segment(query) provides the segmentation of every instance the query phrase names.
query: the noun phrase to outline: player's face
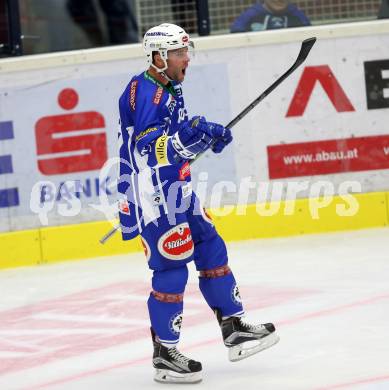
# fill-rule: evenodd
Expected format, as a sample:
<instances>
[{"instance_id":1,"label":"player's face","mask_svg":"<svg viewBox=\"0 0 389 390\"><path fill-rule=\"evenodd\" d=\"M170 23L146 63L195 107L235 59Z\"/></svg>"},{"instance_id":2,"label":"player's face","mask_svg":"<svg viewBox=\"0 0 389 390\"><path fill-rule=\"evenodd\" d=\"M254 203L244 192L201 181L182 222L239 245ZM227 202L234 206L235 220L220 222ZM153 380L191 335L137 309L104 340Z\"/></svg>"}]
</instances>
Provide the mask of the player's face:
<instances>
[{"instance_id":1,"label":"player's face","mask_svg":"<svg viewBox=\"0 0 389 390\"><path fill-rule=\"evenodd\" d=\"M288 0L265 0L265 4L268 9L274 12L281 12L285 10L285 9L288 5Z\"/></svg>"},{"instance_id":2,"label":"player's face","mask_svg":"<svg viewBox=\"0 0 389 390\"><path fill-rule=\"evenodd\" d=\"M186 74L186 70L189 65L190 58L189 56L189 52L187 47L174 50L168 50L168 56L167 63L168 67L165 72L172 79L181 83L184 79Z\"/></svg>"}]
</instances>

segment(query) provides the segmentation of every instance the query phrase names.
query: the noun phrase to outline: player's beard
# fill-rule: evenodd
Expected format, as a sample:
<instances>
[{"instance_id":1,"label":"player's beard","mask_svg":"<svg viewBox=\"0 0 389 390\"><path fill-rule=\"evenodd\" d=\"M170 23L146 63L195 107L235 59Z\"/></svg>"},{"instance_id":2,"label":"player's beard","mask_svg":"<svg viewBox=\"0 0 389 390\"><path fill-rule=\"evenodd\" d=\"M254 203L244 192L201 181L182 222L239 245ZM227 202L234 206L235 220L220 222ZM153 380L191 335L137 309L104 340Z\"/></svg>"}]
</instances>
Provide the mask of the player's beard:
<instances>
[{"instance_id":1,"label":"player's beard","mask_svg":"<svg viewBox=\"0 0 389 390\"><path fill-rule=\"evenodd\" d=\"M167 69L165 73L166 73L169 78L180 83L184 81L186 73L186 69L188 68L176 68L178 69L171 70Z\"/></svg>"}]
</instances>

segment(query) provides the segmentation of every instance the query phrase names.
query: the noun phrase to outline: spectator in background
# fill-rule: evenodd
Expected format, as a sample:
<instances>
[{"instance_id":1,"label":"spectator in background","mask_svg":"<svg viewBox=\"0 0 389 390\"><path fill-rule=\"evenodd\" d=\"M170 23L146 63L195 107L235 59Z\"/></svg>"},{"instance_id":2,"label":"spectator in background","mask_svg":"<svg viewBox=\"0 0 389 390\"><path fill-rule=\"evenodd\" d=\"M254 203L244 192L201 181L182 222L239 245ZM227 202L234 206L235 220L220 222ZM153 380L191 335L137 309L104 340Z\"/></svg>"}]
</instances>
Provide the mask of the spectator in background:
<instances>
[{"instance_id":1,"label":"spectator in background","mask_svg":"<svg viewBox=\"0 0 389 390\"><path fill-rule=\"evenodd\" d=\"M382 19L389 18L389 0L382 0L382 1L378 14L378 19Z\"/></svg>"},{"instance_id":2,"label":"spectator in background","mask_svg":"<svg viewBox=\"0 0 389 390\"><path fill-rule=\"evenodd\" d=\"M90 41L93 46L101 46L105 44L110 44L112 45L138 42L137 24L128 4L127 0L99 0L98 2L104 15L107 28L108 38L108 42L104 42L104 34L99 22L98 13L93 0L67 0L66 5L70 15L76 23L80 25L87 35Z\"/></svg>"},{"instance_id":3,"label":"spectator in background","mask_svg":"<svg viewBox=\"0 0 389 390\"><path fill-rule=\"evenodd\" d=\"M243 32L269 30L282 28L308 26L310 22L306 15L295 4L290 4L288 0L264 0L263 3L257 3L247 9L240 15L236 18L231 27L231 32Z\"/></svg>"}]
</instances>

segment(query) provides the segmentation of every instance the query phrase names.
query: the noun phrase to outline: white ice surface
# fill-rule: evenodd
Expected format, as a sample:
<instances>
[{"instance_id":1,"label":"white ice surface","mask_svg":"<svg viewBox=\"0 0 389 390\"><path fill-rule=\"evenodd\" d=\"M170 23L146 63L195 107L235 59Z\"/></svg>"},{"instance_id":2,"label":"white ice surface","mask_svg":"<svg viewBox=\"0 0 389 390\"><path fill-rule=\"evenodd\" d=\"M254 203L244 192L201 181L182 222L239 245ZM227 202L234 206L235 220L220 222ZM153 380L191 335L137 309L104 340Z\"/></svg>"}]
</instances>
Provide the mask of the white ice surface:
<instances>
[{"instance_id":1,"label":"white ice surface","mask_svg":"<svg viewBox=\"0 0 389 390\"><path fill-rule=\"evenodd\" d=\"M191 265L185 303L185 312L179 348L183 353L203 362L203 382L192 386L197 389L326 390L332 389L381 390L389 388L389 229L373 229L360 231L279 239L259 240L228 244L230 265L238 282L249 322L274 322L282 339L279 344L248 359L234 363L229 362L216 321L197 290L197 274ZM37 389L72 390L145 390L162 388L187 389L187 385L162 385L152 381L153 369L150 362L152 351L146 305L149 289L150 272L142 254L107 258L1 271L0 279L0 390L33 390Z\"/></svg>"}]
</instances>

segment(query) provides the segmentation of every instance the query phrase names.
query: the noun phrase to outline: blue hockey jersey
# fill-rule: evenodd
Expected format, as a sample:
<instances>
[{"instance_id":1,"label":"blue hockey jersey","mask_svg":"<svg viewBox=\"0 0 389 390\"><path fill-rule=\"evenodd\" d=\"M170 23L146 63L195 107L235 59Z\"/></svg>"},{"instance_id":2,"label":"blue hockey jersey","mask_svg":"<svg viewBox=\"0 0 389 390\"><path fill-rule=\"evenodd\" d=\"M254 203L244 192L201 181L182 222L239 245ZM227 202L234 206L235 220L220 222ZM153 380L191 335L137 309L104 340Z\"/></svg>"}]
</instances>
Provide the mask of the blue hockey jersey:
<instances>
[{"instance_id":1,"label":"blue hockey jersey","mask_svg":"<svg viewBox=\"0 0 389 390\"><path fill-rule=\"evenodd\" d=\"M180 199L189 195L190 177L189 163L170 161L164 150L167 137L178 131L180 124L188 119L180 84L173 81L166 86L162 84L154 78L146 71L132 78L130 82L119 99L120 125L118 138L119 142L120 168L118 184L119 202L119 216L124 240L132 239L142 232L146 225L158 219L163 213L167 215L169 208L169 197L176 197L173 201L179 203Z\"/></svg>"}]
</instances>

